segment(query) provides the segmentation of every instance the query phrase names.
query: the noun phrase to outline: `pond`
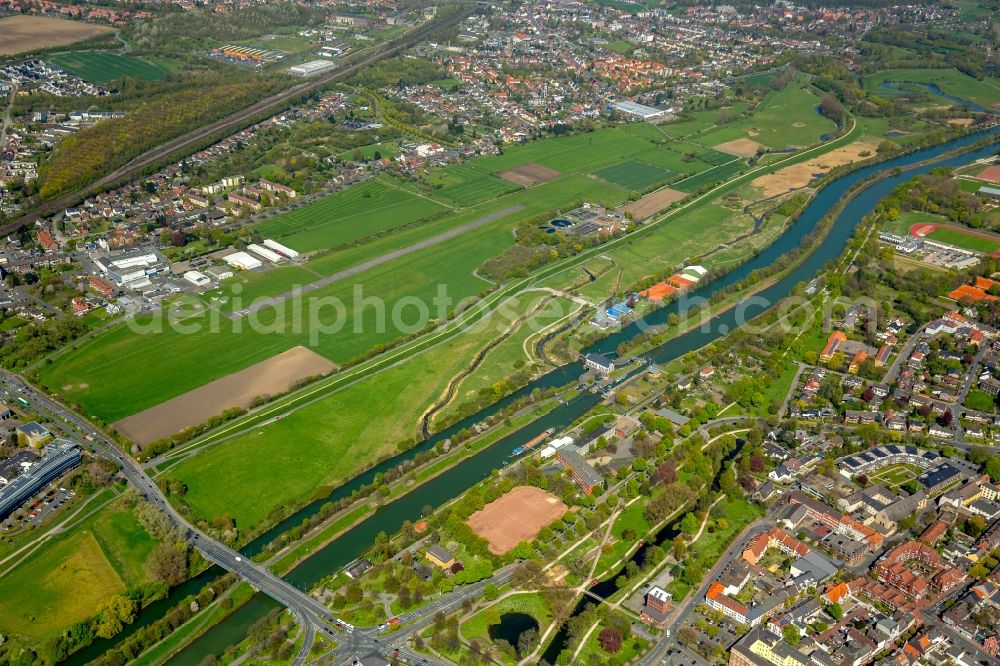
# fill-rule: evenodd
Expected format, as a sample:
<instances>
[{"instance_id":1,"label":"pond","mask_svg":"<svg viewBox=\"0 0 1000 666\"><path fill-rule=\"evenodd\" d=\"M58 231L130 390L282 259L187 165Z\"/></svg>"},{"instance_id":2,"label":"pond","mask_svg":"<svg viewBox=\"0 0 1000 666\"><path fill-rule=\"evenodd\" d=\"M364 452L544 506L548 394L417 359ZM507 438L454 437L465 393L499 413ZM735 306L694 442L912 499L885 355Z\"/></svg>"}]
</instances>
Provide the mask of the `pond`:
<instances>
[{"instance_id":1,"label":"pond","mask_svg":"<svg viewBox=\"0 0 1000 666\"><path fill-rule=\"evenodd\" d=\"M525 632L533 630L537 632L540 626L537 620L528 613L512 612L500 615L500 622L489 626L488 631L491 640L496 641L502 639L517 648L519 639Z\"/></svg>"}]
</instances>

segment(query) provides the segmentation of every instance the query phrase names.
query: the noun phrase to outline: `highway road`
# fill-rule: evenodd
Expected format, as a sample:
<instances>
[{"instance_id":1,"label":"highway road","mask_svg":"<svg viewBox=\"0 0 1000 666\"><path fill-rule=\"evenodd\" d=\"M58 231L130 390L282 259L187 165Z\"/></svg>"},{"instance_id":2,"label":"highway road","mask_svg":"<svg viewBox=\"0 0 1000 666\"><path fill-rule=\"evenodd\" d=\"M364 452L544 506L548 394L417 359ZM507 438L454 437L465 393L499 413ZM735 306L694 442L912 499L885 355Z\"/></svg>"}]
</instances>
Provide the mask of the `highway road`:
<instances>
[{"instance_id":1,"label":"highway road","mask_svg":"<svg viewBox=\"0 0 1000 666\"><path fill-rule=\"evenodd\" d=\"M8 224L0 226L0 235L9 234L24 225L73 205L92 195L143 173L174 155L202 147L211 139L235 132L262 116L275 113L286 107L292 100L324 88L334 81L352 75L368 65L400 52L433 31L456 23L471 14L476 5L470 5L447 16L426 22L395 39L375 47L371 53L321 76L293 86L230 115L179 136L141 154L126 164L83 188L46 201Z\"/></svg>"},{"instance_id":2,"label":"highway road","mask_svg":"<svg viewBox=\"0 0 1000 666\"><path fill-rule=\"evenodd\" d=\"M509 565L497 571L493 577L454 590L420 608L400 616L400 629L384 635L379 628L356 628L337 619L325 605L231 548L197 530L170 505L156 484L135 461L119 449L116 443L91 423L51 398L18 376L2 370L0 383L10 394L28 400L32 410L51 421L52 428L75 440L88 442L95 454L118 463L122 476L152 504L163 511L189 542L206 559L229 571L288 608L305 632L305 637L295 661L296 666L306 663L318 632L338 646L320 658L323 662L348 663L355 658L374 652L399 658L414 664L439 664L428 656L413 651L407 644L408 638L431 624L439 611L447 614L457 610L464 602L480 598L489 584L504 585L512 576L516 565Z\"/></svg>"},{"instance_id":3,"label":"highway road","mask_svg":"<svg viewBox=\"0 0 1000 666\"><path fill-rule=\"evenodd\" d=\"M305 640L296 661L297 665L305 662L317 631L324 633L335 641L342 641L341 632L332 628L338 621L325 605L231 548L200 532L178 513L166 499L154 481L127 455L119 449L116 443L91 423L49 397L19 377L5 371L0 376L0 383L13 395L24 398L30 403L32 410L51 420L53 427L76 440L88 442L96 454L118 464L122 476L152 504L165 514L194 548L207 560L231 572L288 608L306 631Z\"/></svg>"}]
</instances>

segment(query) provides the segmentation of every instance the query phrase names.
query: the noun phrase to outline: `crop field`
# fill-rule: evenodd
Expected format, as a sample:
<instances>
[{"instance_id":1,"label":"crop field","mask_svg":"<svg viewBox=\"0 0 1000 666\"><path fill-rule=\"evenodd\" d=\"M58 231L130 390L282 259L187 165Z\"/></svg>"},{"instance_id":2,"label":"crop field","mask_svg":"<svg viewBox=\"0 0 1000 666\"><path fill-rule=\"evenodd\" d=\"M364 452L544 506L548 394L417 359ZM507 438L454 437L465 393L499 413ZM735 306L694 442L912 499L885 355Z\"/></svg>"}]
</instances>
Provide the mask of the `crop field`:
<instances>
[{"instance_id":1,"label":"crop field","mask_svg":"<svg viewBox=\"0 0 1000 666\"><path fill-rule=\"evenodd\" d=\"M744 161L738 158L732 158L730 162L717 166L685 179L674 183L672 187L683 192L693 192L706 185L727 179L739 172L745 165Z\"/></svg>"},{"instance_id":2,"label":"crop field","mask_svg":"<svg viewBox=\"0 0 1000 666\"><path fill-rule=\"evenodd\" d=\"M155 545L154 541L128 510L112 507L102 510L55 538L13 570L0 577L0 633L22 635L34 639L44 639L56 635L69 626L92 616L115 595L146 580L143 564Z\"/></svg>"},{"instance_id":3,"label":"crop field","mask_svg":"<svg viewBox=\"0 0 1000 666\"><path fill-rule=\"evenodd\" d=\"M640 192L644 191L652 186L665 181L677 173L643 161L634 159L610 166L594 172L595 176L629 190Z\"/></svg>"},{"instance_id":4,"label":"crop field","mask_svg":"<svg viewBox=\"0 0 1000 666\"><path fill-rule=\"evenodd\" d=\"M54 64L88 81L97 82L104 82L126 77L144 80L162 80L171 72L166 67L142 58L101 52L80 51L80 52L55 55L50 59Z\"/></svg>"},{"instance_id":5,"label":"crop field","mask_svg":"<svg viewBox=\"0 0 1000 666\"><path fill-rule=\"evenodd\" d=\"M294 413L188 458L163 473L168 479L180 478L189 486L185 499L197 515L209 518L229 512L243 529L260 522L276 504L297 504L308 500L318 487L340 483L385 456L396 452L396 443L419 433L419 419L426 408L444 392L447 384L496 333L509 325L509 321L499 320L456 337L427 353L419 354L394 367L364 379ZM378 418L362 419L356 415L371 412L372 405L378 405ZM520 304L511 308L514 313L526 311L531 300L521 299Z\"/></svg>"},{"instance_id":6,"label":"crop field","mask_svg":"<svg viewBox=\"0 0 1000 666\"><path fill-rule=\"evenodd\" d=\"M0 55L9 55L70 44L113 32L112 28L74 20L24 15L18 15L0 19L0 35L4 35L0 45Z\"/></svg>"},{"instance_id":7,"label":"crop field","mask_svg":"<svg viewBox=\"0 0 1000 666\"><path fill-rule=\"evenodd\" d=\"M261 223L256 229L265 237L273 237L292 248L302 252L335 247L372 235L395 229L447 209L442 205L375 179L335 193Z\"/></svg>"},{"instance_id":8,"label":"crop field","mask_svg":"<svg viewBox=\"0 0 1000 666\"><path fill-rule=\"evenodd\" d=\"M985 106L992 106L1000 104L1000 80L987 78L980 81L954 69L892 69L865 76L864 85L867 90L878 92L887 96L901 94L882 85L885 81L892 85L915 83L930 84L936 86L944 93Z\"/></svg>"}]
</instances>

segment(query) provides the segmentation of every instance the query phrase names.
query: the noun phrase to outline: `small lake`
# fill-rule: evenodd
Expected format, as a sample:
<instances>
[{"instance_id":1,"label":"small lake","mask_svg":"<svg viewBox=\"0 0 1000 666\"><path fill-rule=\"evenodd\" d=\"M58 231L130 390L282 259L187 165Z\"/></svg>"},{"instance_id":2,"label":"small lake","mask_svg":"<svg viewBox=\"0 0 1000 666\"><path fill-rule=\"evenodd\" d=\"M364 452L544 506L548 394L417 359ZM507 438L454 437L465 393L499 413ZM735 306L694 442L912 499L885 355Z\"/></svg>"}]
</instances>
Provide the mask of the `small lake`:
<instances>
[{"instance_id":1,"label":"small lake","mask_svg":"<svg viewBox=\"0 0 1000 666\"><path fill-rule=\"evenodd\" d=\"M500 622L489 626L488 633L491 640L496 641L501 639L506 641L516 649L521 635L530 630L538 631L540 626L537 620L532 616L526 613L514 612L500 615Z\"/></svg>"}]
</instances>

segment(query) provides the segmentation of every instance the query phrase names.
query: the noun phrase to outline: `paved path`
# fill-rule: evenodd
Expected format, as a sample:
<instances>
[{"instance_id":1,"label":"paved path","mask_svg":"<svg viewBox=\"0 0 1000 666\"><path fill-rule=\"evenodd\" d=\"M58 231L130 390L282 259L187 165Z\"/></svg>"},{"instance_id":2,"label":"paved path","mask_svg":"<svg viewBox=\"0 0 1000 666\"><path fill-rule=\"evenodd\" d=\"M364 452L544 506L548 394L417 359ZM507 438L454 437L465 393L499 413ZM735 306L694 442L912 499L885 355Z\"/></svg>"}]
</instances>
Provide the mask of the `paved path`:
<instances>
[{"instance_id":1,"label":"paved path","mask_svg":"<svg viewBox=\"0 0 1000 666\"><path fill-rule=\"evenodd\" d=\"M294 295L304 294L343 280L407 255L442 243L480 227L518 212L524 209L524 205L517 204L500 210L416 243L393 251L322 278L299 288L284 292L276 296L258 300L248 307L235 313L226 313L227 317L234 318L257 312L264 308L279 305Z\"/></svg>"}]
</instances>

